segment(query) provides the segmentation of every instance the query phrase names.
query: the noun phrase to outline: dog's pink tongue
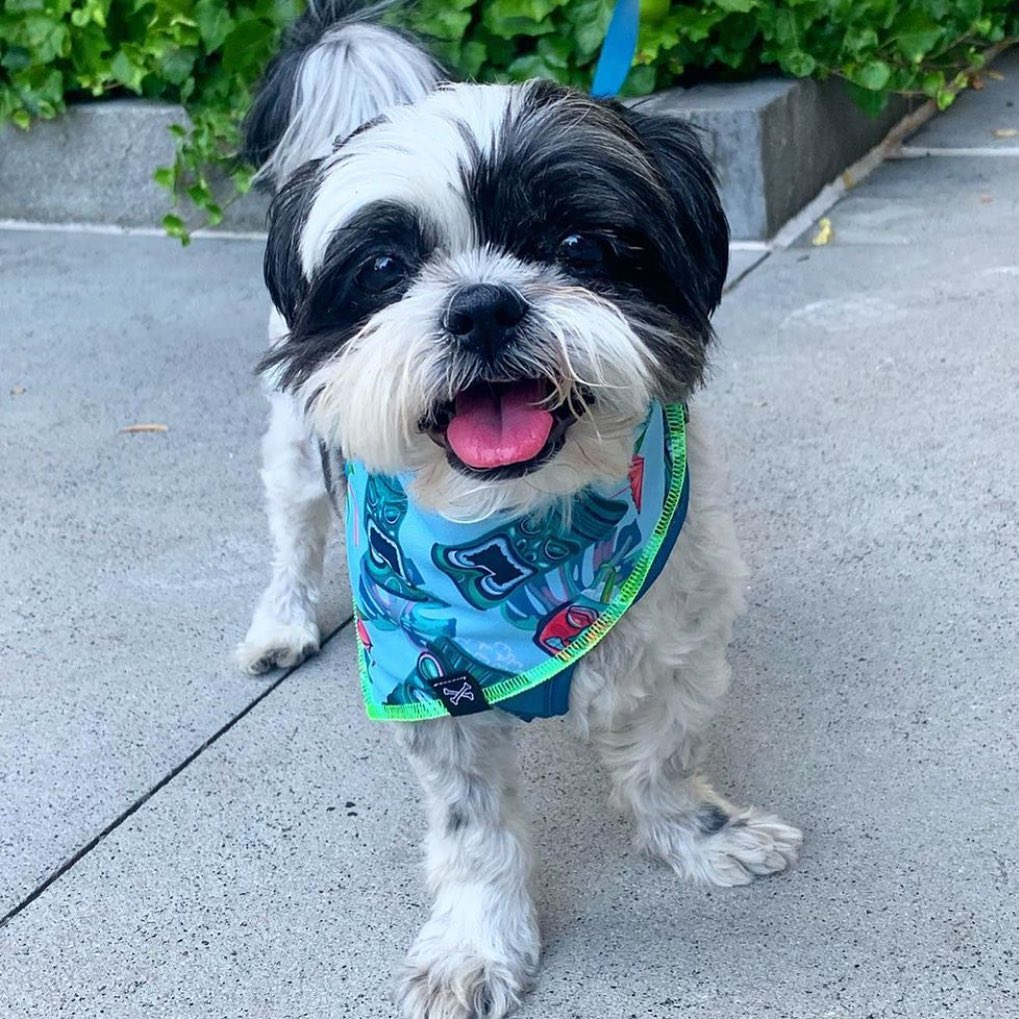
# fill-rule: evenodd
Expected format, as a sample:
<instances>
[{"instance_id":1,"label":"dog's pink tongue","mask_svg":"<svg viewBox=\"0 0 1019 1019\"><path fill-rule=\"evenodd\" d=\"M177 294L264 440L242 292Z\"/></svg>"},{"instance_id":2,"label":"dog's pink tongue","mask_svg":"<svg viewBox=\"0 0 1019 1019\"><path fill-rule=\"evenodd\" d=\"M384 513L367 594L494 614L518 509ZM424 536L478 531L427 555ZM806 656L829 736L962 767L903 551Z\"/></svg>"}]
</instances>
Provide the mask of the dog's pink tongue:
<instances>
[{"instance_id":1,"label":"dog's pink tongue","mask_svg":"<svg viewBox=\"0 0 1019 1019\"><path fill-rule=\"evenodd\" d=\"M539 382L523 382L518 384L498 386L495 390L480 385L458 395L455 402L455 412L446 433L450 447L466 465L479 469L488 469L526 461L536 457L547 443L553 424L552 413L536 405L544 398L543 385Z\"/></svg>"}]
</instances>

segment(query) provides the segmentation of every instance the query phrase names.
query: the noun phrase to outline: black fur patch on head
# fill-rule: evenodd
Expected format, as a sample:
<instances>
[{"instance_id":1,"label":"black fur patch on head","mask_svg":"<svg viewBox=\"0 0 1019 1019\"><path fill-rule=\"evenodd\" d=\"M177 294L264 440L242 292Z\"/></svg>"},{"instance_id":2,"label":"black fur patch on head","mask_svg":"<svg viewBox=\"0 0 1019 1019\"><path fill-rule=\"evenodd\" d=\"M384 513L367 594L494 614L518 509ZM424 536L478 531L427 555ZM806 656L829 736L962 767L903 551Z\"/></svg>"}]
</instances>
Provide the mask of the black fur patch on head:
<instances>
[{"instance_id":1,"label":"black fur patch on head","mask_svg":"<svg viewBox=\"0 0 1019 1019\"><path fill-rule=\"evenodd\" d=\"M297 249L304 230L285 220L271 219L266 261L276 263L275 248L291 256L290 289L279 294L266 274L274 300L291 328L286 341L267 353L258 369L282 368L278 384L285 389L299 387L375 314L388 305L400 300L435 244L434 231L424 223L420 213L397 202L378 202L367 205L333 233L324 255L311 280L304 278ZM371 274L379 259L394 260L404 269L392 275L391 284L381 291L372 286ZM300 273L300 283L292 284L293 272ZM279 201L292 185L291 181L281 193Z\"/></svg>"},{"instance_id":2,"label":"black fur patch on head","mask_svg":"<svg viewBox=\"0 0 1019 1019\"><path fill-rule=\"evenodd\" d=\"M692 282L698 284L699 300L709 313L718 306L727 274L729 253L729 226L720 201L715 173L699 141L697 129L676 117L646 113L618 105L619 112L634 131L654 161L672 201L670 211L676 215L675 225L681 234L695 270Z\"/></svg>"},{"instance_id":3,"label":"black fur patch on head","mask_svg":"<svg viewBox=\"0 0 1019 1019\"><path fill-rule=\"evenodd\" d=\"M728 226L717 196L713 174L690 126L673 118L655 118L631 111L614 102L599 102L551 82L529 84L524 102L505 120L491 153L470 160L461 172L482 241L512 252L525 260L556 263L563 274L618 306L656 357L658 396L666 400L685 399L700 380L705 366L705 347L712 335L709 318L720 297L728 257ZM562 256L564 238L574 237L601 253L581 265Z\"/></svg>"},{"instance_id":4,"label":"black fur patch on head","mask_svg":"<svg viewBox=\"0 0 1019 1019\"><path fill-rule=\"evenodd\" d=\"M320 172L323 160L313 160L301 167L275 196L271 204L268 215L269 230L263 265L264 278L274 304L291 328L307 293L308 285L301 266L300 245L307 219L321 182Z\"/></svg>"}]
</instances>

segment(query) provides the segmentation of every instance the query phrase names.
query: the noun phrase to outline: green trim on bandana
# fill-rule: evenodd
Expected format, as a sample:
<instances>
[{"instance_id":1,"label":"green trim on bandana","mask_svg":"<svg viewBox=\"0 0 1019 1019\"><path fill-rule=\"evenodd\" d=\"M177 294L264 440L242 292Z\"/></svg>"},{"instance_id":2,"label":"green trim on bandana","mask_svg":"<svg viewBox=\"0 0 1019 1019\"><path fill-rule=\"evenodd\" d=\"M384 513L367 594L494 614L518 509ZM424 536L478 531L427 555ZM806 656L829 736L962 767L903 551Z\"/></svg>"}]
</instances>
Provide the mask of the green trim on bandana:
<instances>
[{"instance_id":1,"label":"green trim on bandana","mask_svg":"<svg viewBox=\"0 0 1019 1019\"><path fill-rule=\"evenodd\" d=\"M436 541L430 548L432 562L423 563L427 550L414 557L404 553L397 539L400 530L427 529L414 548L428 548L433 531L462 527L468 540L501 524L534 537L538 524L530 518L493 518L474 524L459 524L424 513L409 500L402 479L370 475L357 463L346 464L348 482L346 516L348 555L358 647L358 667L368 717L377 720L415 721L455 714L427 685L449 677L451 683L470 672L474 692L482 691L485 707L493 707L552 679L596 646L641 595L680 505L687 473L685 408L680 404L655 405L636 441L635 454L642 471L665 471L663 503L652 530L621 564L614 564L596 582L596 591L582 591L583 619L596 611L594 620L586 623L556 651L537 643L533 630L524 630L510 603L517 588L509 584L506 595L483 590L488 577L476 581L477 563L465 554L458 534L457 547ZM467 614L490 613L492 634L508 631L532 657L544 654L544 659L507 678L504 660L481 661L474 646L467 652L457 641L457 599ZM373 682L372 666L381 669L376 656L390 643L400 643L388 664L400 659L404 669L382 671L393 679L394 690L382 701ZM603 546L601 534L567 560L559 561L529 579L538 587ZM412 680L405 678L408 641L415 642L427 667L440 670L425 682L418 674L425 670L419 665ZM614 534L647 516L636 493L626 516L616 520ZM639 457L646 434L660 430L663 449ZM435 631L425 638L416 630L415 612ZM562 533L536 534L539 540L555 542ZM449 597L454 578L462 597ZM414 684L398 697L395 688ZM456 664L462 660L469 662L462 674ZM442 595L434 594L441 573ZM615 587L615 593L606 601L604 596ZM655 414L663 424L656 430ZM617 587L620 572L626 579Z\"/></svg>"}]
</instances>

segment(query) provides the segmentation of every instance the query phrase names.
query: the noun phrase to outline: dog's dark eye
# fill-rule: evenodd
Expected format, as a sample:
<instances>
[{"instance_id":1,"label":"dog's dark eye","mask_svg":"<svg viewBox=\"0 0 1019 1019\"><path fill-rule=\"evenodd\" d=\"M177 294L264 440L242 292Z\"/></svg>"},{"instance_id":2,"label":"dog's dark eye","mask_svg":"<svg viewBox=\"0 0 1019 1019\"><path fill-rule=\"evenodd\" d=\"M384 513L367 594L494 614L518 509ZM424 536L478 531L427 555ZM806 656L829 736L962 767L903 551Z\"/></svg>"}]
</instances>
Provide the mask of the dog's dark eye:
<instances>
[{"instance_id":1,"label":"dog's dark eye","mask_svg":"<svg viewBox=\"0 0 1019 1019\"><path fill-rule=\"evenodd\" d=\"M406 277L408 270L406 263L396 255L383 255L372 258L363 265L357 275L357 282L364 289L372 293L382 293L390 290L399 285Z\"/></svg>"},{"instance_id":2,"label":"dog's dark eye","mask_svg":"<svg viewBox=\"0 0 1019 1019\"><path fill-rule=\"evenodd\" d=\"M566 236L559 242L558 256L562 261L572 266L583 269L593 269L599 267L606 259L608 251L605 241L598 237L586 234L574 233Z\"/></svg>"}]
</instances>

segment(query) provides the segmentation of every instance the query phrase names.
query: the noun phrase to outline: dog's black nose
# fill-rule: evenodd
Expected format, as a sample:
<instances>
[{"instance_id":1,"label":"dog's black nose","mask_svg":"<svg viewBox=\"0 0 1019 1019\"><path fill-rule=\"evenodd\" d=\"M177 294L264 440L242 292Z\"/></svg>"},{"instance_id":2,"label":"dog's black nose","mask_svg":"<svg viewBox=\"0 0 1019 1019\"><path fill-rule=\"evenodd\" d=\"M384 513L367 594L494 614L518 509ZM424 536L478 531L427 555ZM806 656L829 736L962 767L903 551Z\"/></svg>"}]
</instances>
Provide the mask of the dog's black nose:
<instances>
[{"instance_id":1,"label":"dog's black nose","mask_svg":"<svg viewBox=\"0 0 1019 1019\"><path fill-rule=\"evenodd\" d=\"M450 301L444 323L445 329L467 347L484 356L492 356L509 340L529 309L526 301L514 290L506 286L484 283L466 286L456 292Z\"/></svg>"}]
</instances>

